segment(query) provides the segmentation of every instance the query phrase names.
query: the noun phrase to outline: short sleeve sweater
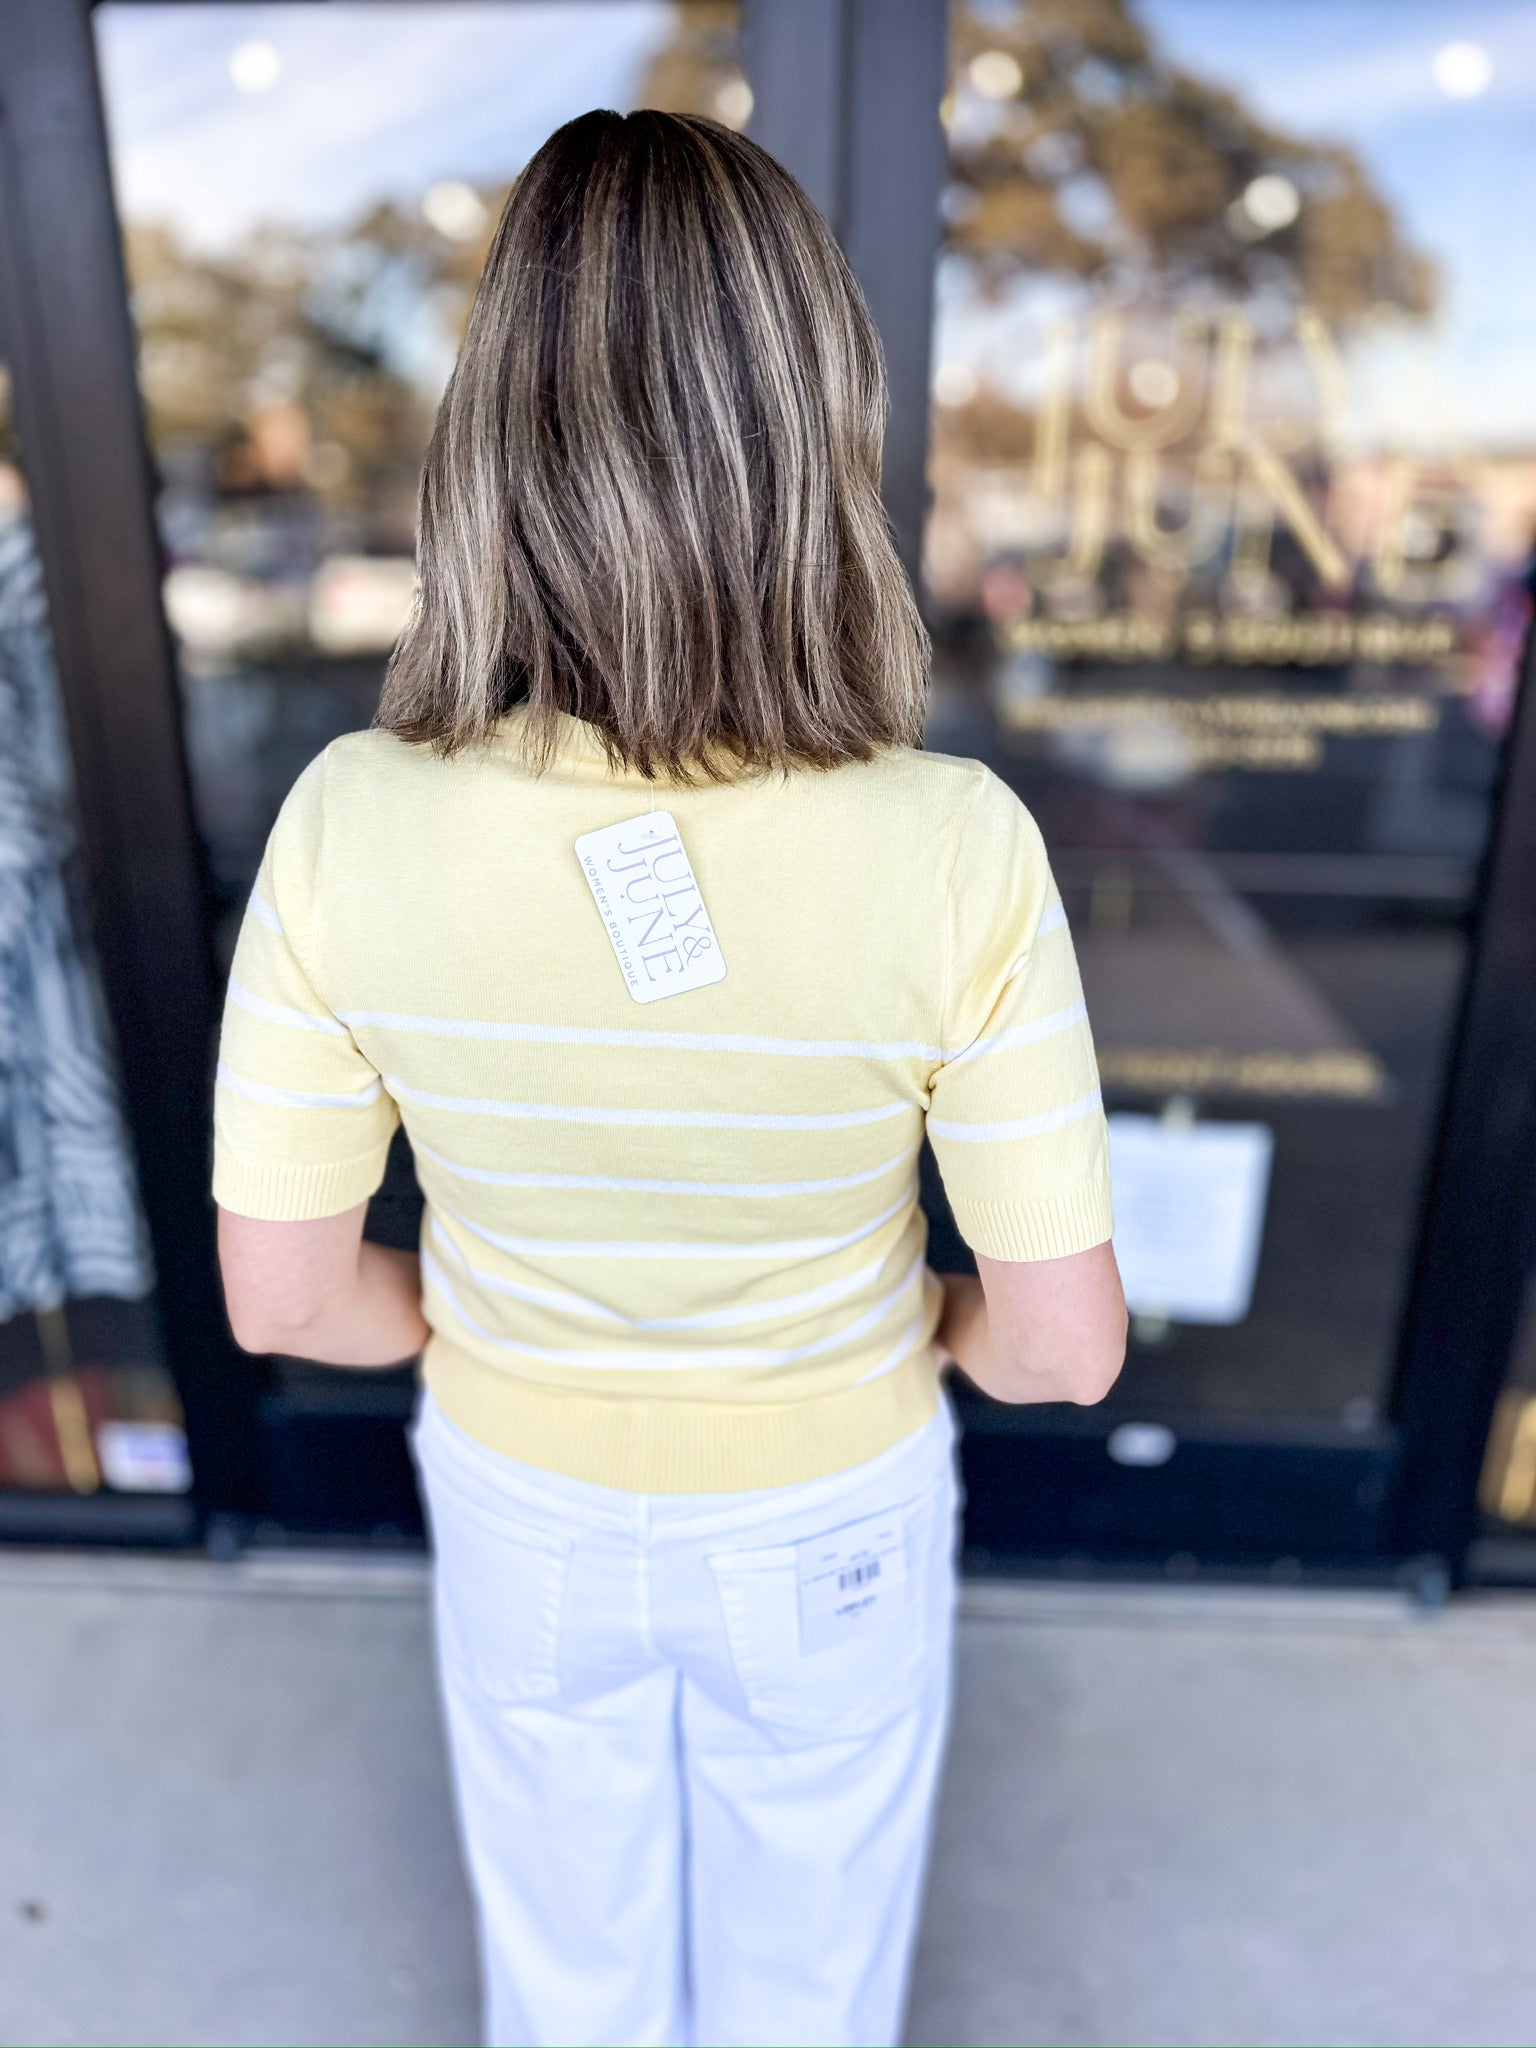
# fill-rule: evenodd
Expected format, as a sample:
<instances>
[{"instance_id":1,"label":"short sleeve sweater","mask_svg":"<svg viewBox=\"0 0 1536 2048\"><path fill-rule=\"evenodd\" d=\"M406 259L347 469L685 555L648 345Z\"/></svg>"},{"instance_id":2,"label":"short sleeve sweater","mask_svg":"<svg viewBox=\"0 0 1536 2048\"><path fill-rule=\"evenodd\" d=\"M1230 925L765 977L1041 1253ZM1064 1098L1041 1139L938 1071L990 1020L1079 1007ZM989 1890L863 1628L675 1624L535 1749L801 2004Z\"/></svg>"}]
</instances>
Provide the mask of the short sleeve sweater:
<instances>
[{"instance_id":1,"label":"short sleeve sweater","mask_svg":"<svg viewBox=\"0 0 1536 2048\"><path fill-rule=\"evenodd\" d=\"M378 1188L395 1126L405 1124L426 1202L422 1241L428 1385L453 1421L493 1449L566 1475L643 1492L706 1492L781 1485L854 1466L924 1424L938 1399L932 1342L941 1294L926 1265L916 1161L930 1139L961 1231L974 1250L1002 1260L1042 1260L1089 1248L1111 1236L1106 1129L1071 936L1037 828L1013 794L981 764L899 749L841 769L662 787L610 765L594 730L565 719L553 761L536 773L515 712L483 747L448 760L379 732L338 740L301 775L273 829L239 941L225 1009L216 1100L214 1196L228 1210L269 1220L319 1218L356 1206ZM637 1004L574 848L578 837L649 813L655 801L675 820L728 971L713 984Z\"/></svg>"}]
</instances>

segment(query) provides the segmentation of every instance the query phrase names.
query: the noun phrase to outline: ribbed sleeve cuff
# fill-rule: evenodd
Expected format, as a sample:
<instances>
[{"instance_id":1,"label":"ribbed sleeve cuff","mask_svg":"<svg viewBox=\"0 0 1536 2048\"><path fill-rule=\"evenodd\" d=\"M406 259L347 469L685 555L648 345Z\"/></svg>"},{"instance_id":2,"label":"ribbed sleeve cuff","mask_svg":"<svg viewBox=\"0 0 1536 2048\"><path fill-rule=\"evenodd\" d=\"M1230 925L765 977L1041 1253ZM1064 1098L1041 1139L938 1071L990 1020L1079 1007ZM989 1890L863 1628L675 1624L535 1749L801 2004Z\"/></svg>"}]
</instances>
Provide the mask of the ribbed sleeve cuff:
<instances>
[{"instance_id":1,"label":"ribbed sleeve cuff","mask_svg":"<svg viewBox=\"0 0 1536 2048\"><path fill-rule=\"evenodd\" d=\"M388 1156L388 1145L357 1158L320 1164L266 1163L240 1158L221 1145L215 1145L213 1196L219 1206L237 1214L260 1220L307 1221L340 1214L369 1198L381 1184Z\"/></svg>"},{"instance_id":2,"label":"ribbed sleeve cuff","mask_svg":"<svg viewBox=\"0 0 1536 2048\"><path fill-rule=\"evenodd\" d=\"M1108 1175L1101 1175L1062 1195L1037 1203L956 1199L952 1205L957 1226L968 1247L984 1256L1005 1261L1036 1261L1072 1255L1108 1241L1114 1232Z\"/></svg>"}]
</instances>

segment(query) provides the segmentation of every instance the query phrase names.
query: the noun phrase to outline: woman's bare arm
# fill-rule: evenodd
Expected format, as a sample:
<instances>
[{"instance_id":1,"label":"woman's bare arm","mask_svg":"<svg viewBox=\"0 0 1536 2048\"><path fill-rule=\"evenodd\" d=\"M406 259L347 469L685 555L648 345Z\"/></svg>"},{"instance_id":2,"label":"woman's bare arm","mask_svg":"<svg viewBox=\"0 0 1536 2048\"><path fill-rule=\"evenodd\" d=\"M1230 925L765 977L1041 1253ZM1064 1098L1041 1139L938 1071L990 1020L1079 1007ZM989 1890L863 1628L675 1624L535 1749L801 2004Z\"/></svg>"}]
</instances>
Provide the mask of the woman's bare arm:
<instances>
[{"instance_id":1,"label":"woman's bare arm","mask_svg":"<svg viewBox=\"0 0 1536 2048\"><path fill-rule=\"evenodd\" d=\"M1106 1243L1087 1251L1051 1260L1013 1263L977 1256L979 1277L943 1275L946 1299L936 1341L980 1389L999 1401L1016 1404L1053 1402L1096 1403L1108 1393L1124 1363L1127 1323L1125 1303L1111 1244Z\"/></svg>"},{"instance_id":2,"label":"woman's bare arm","mask_svg":"<svg viewBox=\"0 0 1536 2048\"><path fill-rule=\"evenodd\" d=\"M262 1221L218 1210L219 1256L229 1320L237 1342L248 1352L280 1354L348 1367L388 1367L419 1354L429 1333L422 1312L420 1266L417 1256L362 1241L366 1202L340 1215L302 1223Z\"/></svg>"}]
</instances>

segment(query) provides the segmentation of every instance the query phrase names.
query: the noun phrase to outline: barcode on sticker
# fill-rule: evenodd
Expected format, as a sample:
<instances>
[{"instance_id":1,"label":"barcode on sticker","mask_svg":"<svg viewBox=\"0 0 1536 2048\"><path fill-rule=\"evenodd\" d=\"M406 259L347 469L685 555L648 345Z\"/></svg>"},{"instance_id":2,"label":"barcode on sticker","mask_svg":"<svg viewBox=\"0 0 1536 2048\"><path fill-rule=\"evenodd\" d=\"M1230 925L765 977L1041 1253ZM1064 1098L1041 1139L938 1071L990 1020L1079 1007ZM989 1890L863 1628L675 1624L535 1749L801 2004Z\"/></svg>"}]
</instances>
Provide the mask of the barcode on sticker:
<instances>
[{"instance_id":1,"label":"barcode on sticker","mask_svg":"<svg viewBox=\"0 0 1536 2048\"><path fill-rule=\"evenodd\" d=\"M899 1627L904 1613L905 1549L905 1505L840 1526L796 1545L799 1588L800 1648L810 1655L870 1632Z\"/></svg>"},{"instance_id":2,"label":"barcode on sticker","mask_svg":"<svg viewBox=\"0 0 1536 2048\"><path fill-rule=\"evenodd\" d=\"M878 1560L873 1560L840 1573L838 1583L840 1592L848 1590L880 1576L880 1564Z\"/></svg>"}]
</instances>

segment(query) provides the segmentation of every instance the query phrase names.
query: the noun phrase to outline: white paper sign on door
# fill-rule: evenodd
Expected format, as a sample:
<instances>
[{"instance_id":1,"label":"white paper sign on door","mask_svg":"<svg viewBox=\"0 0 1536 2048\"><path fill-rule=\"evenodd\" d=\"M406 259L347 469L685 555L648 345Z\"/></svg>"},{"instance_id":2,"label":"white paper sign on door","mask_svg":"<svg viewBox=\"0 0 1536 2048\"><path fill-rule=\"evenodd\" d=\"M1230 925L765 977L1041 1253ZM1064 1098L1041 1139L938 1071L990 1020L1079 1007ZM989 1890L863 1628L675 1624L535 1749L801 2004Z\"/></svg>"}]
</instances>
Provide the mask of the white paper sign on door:
<instances>
[{"instance_id":1,"label":"white paper sign on door","mask_svg":"<svg viewBox=\"0 0 1536 2048\"><path fill-rule=\"evenodd\" d=\"M1241 1321L1249 1311L1260 1246L1273 1151L1272 1130L1258 1123L1171 1124L1150 1116L1117 1114L1108 1118L1115 1219L1114 1245L1128 1304L1133 1312L1193 1323L1230 1324Z\"/></svg>"}]
</instances>

